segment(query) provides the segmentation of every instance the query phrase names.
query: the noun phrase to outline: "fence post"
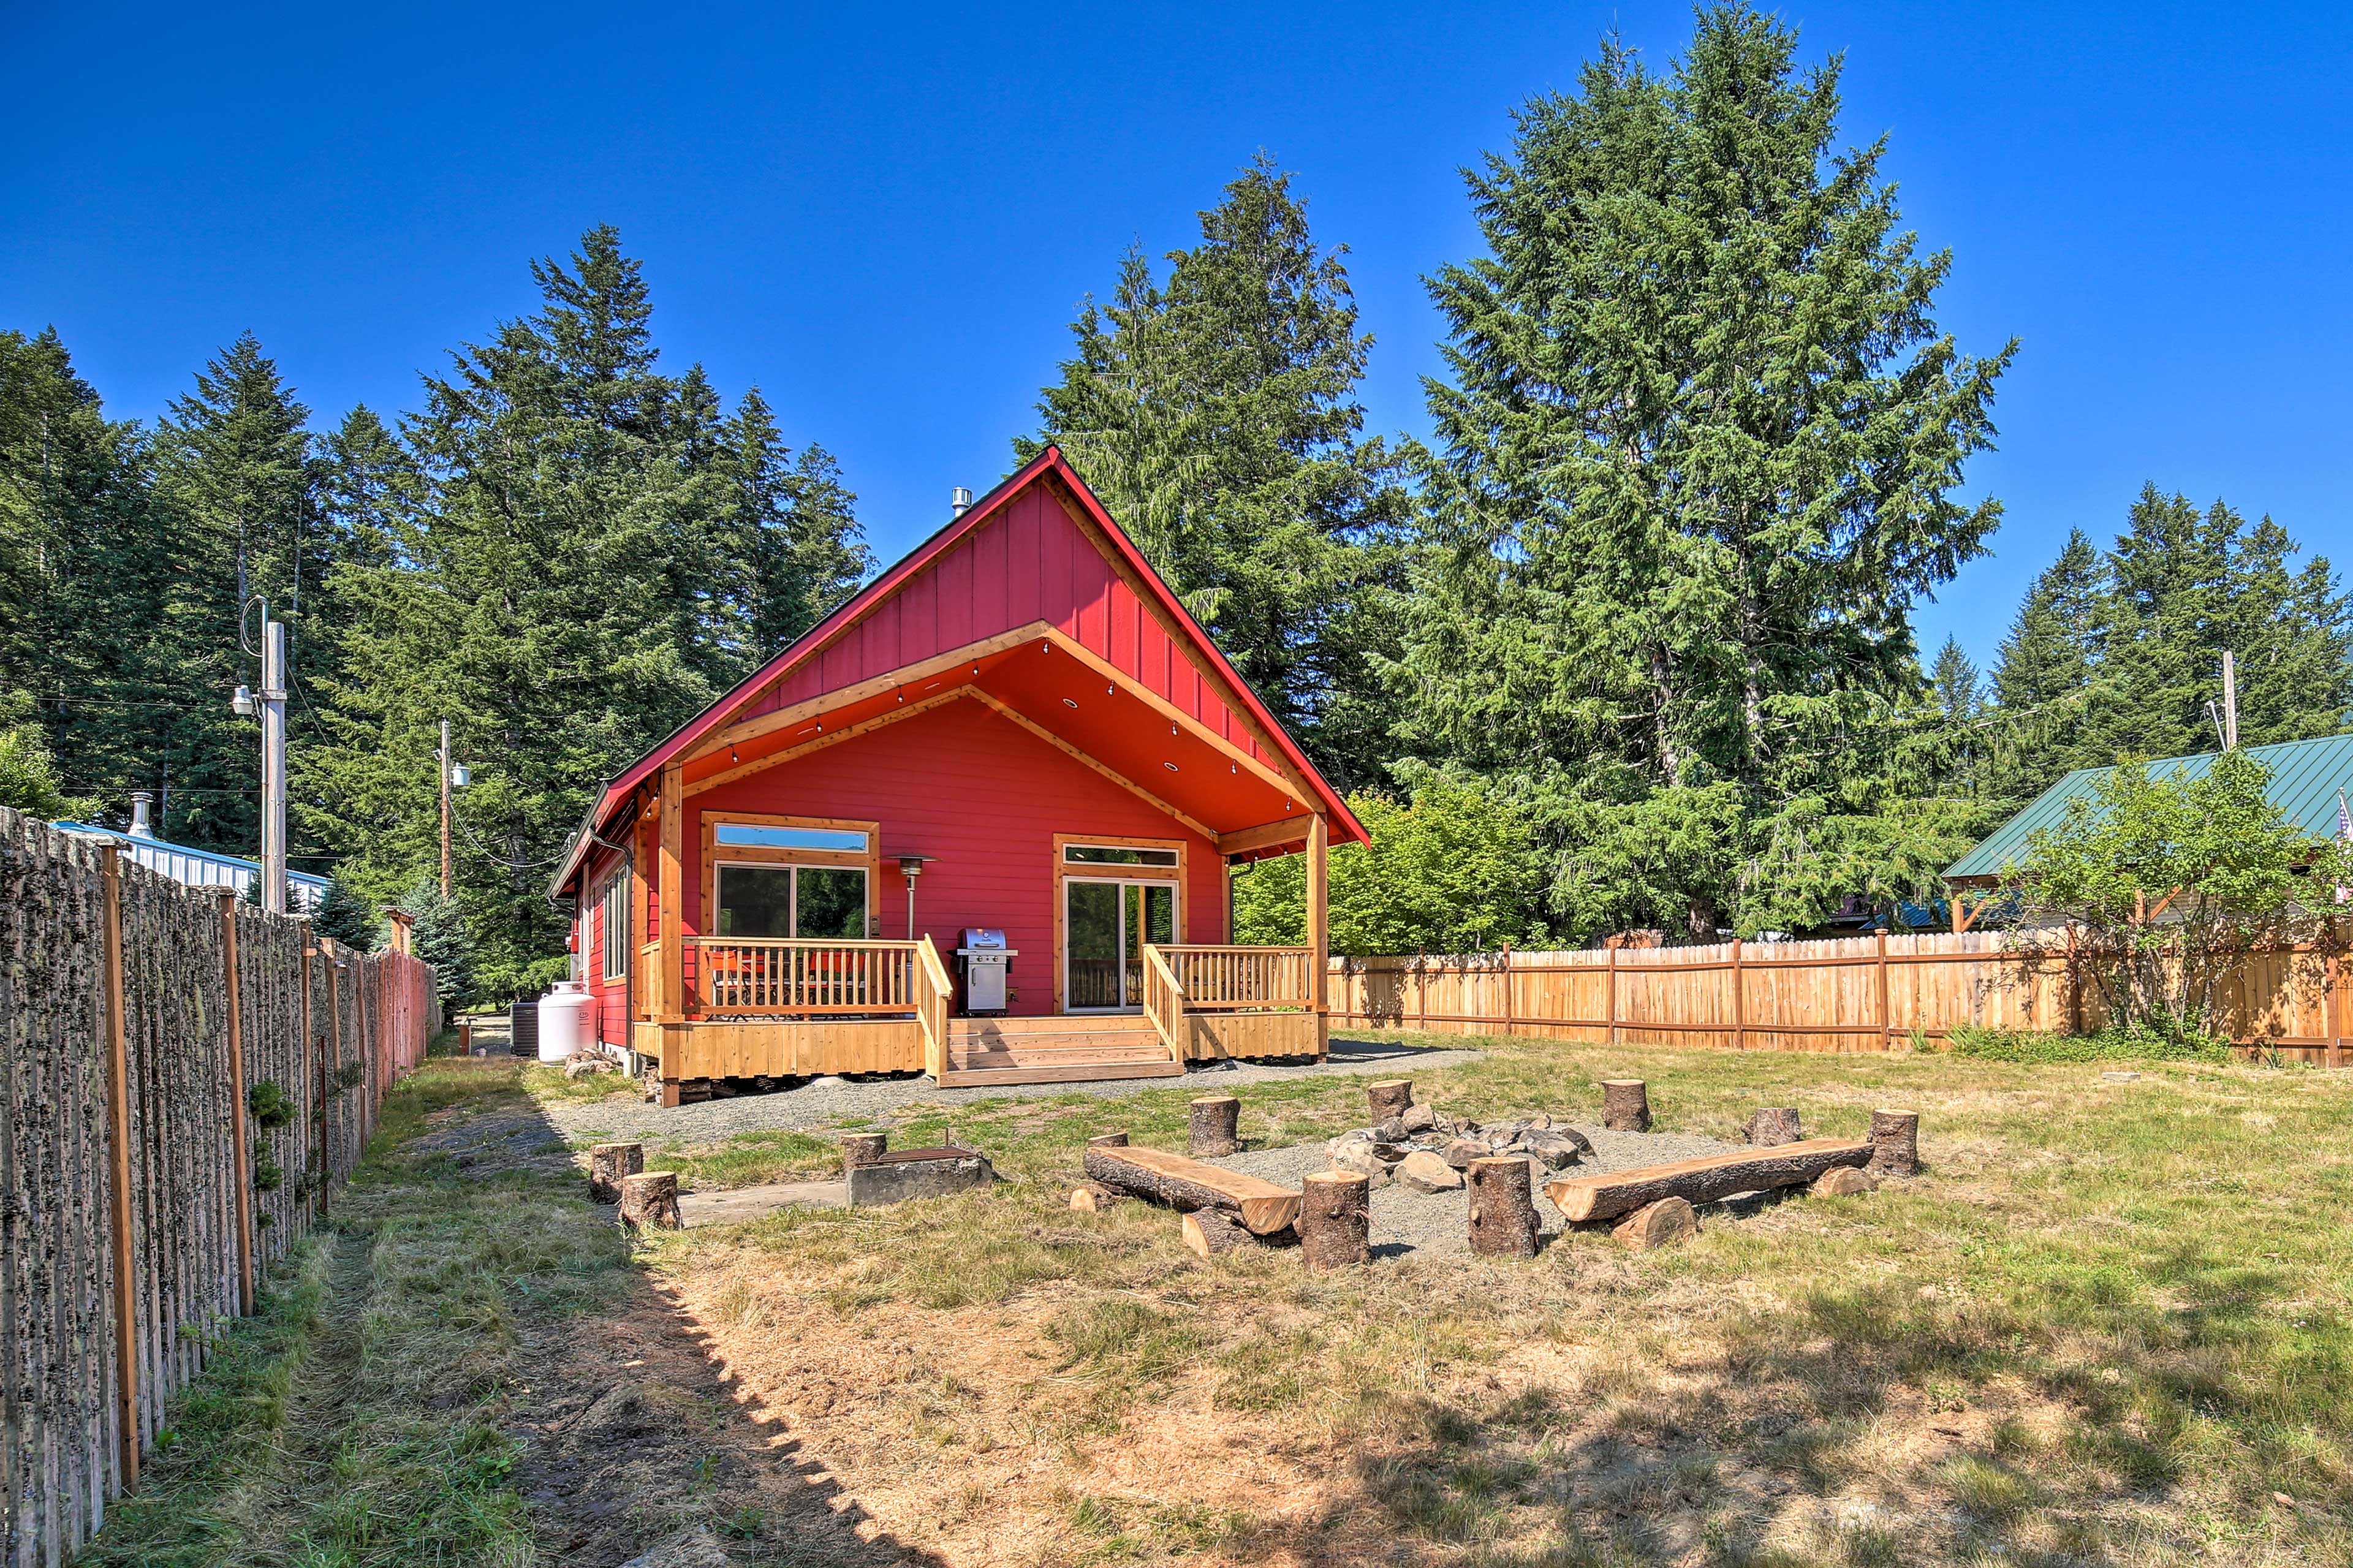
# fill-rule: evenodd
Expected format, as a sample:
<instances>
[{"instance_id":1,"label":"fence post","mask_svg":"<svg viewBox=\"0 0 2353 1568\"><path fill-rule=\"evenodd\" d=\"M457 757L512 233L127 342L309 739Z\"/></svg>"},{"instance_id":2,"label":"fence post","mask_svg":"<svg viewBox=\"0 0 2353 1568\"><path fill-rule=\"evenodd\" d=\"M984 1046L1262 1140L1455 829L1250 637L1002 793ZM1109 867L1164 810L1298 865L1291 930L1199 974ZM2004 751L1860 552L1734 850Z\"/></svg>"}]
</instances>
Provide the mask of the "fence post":
<instances>
[{"instance_id":1,"label":"fence post","mask_svg":"<svg viewBox=\"0 0 2353 1568\"><path fill-rule=\"evenodd\" d=\"M1418 1022L1418 1032L1428 1033L1427 990L1428 978L1427 968L1427 951L1417 955L1414 965L1416 983Z\"/></svg>"},{"instance_id":2,"label":"fence post","mask_svg":"<svg viewBox=\"0 0 2353 1568\"><path fill-rule=\"evenodd\" d=\"M2325 1052L2325 1066L2332 1070L2342 1067L2341 1014L2338 992L2340 978L2340 954L2332 949L2326 959L2324 1005L2324 1027L2328 1038Z\"/></svg>"},{"instance_id":3,"label":"fence post","mask_svg":"<svg viewBox=\"0 0 2353 1568\"><path fill-rule=\"evenodd\" d=\"M117 1373L118 1453L123 1491L135 1489L139 1475L138 1371L133 1302L129 1096L119 847L111 841L101 850L104 997L107 1019L107 1064L111 1152L111 1217Z\"/></svg>"},{"instance_id":4,"label":"fence post","mask_svg":"<svg viewBox=\"0 0 2353 1568\"><path fill-rule=\"evenodd\" d=\"M1515 1034L1514 988L1512 970L1512 946L1507 942L1502 950L1501 967L1504 1005L1503 1031L1507 1037Z\"/></svg>"},{"instance_id":5,"label":"fence post","mask_svg":"<svg viewBox=\"0 0 2353 1568\"><path fill-rule=\"evenodd\" d=\"M1619 947L1613 945L1607 949L1608 965L1606 1014L1607 1043L1614 1047L1620 1041L1618 1011L1619 996Z\"/></svg>"},{"instance_id":6,"label":"fence post","mask_svg":"<svg viewBox=\"0 0 2353 1568\"><path fill-rule=\"evenodd\" d=\"M1742 965L1743 942L1736 934L1731 941L1731 981L1734 1026L1733 1033L1733 1046L1736 1050L1746 1050L1745 1004L1745 986Z\"/></svg>"},{"instance_id":7,"label":"fence post","mask_svg":"<svg viewBox=\"0 0 2353 1568\"><path fill-rule=\"evenodd\" d=\"M319 942L328 985L329 1030L327 1049L322 1056L321 1143L322 1158L320 1214L323 1219L329 1210L329 1191L333 1174L334 1154L340 1151L329 1143L332 1110L340 1073L341 1016L341 987L338 975L337 945L330 939Z\"/></svg>"},{"instance_id":8,"label":"fence post","mask_svg":"<svg viewBox=\"0 0 2353 1568\"><path fill-rule=\"evenodd\" d=\"M2078 1037L2083 1034L2080 959L2078 952L2077 928L2071 920L2067 928L2066 989L2069 1035Z\"/></svg>"},{"instance_id":9,"label":"fence post","mask_svg":"<svg viewBox=\"0 0 2353 1568\"><path fill-rule=\"evenodd\" d=\"M316 1075L313 1069L314 1042L310 977L314 952L306 934L300 943L301 956L299 977L301 1049L298 1086L311 1088L315 1095ZM322 1103L314 1100L313 1111L322 1114ZM320 1140L321 1153L323 1157L323 1140Z\"/></svg>"},{"instance_id":10,"label":"fence post","mask_svg":"<svg viewBox=\"0 0 2353 1568\"><path fill-rule=\"evenodd\" d=\"M1876 973L1878 1008L1880 1014L1883 1054L1893 1049L1893 1026L1886 931L1883 929L1876 933Z\"/></svg>"},{"instance_id":11,"label":"fence post","mask_svg":"<svg viewBox=\"0 0 2353 1568\"><path fill-rule=\"evenodd\" d=\"M231 1080L231 1172L235 1191L240 1313L250 1316L254 1310L252 1237L245 1075L242 1046L241 992L235 890L226 889L216 895L223 931Z\"/></svg>"}]
</instances>

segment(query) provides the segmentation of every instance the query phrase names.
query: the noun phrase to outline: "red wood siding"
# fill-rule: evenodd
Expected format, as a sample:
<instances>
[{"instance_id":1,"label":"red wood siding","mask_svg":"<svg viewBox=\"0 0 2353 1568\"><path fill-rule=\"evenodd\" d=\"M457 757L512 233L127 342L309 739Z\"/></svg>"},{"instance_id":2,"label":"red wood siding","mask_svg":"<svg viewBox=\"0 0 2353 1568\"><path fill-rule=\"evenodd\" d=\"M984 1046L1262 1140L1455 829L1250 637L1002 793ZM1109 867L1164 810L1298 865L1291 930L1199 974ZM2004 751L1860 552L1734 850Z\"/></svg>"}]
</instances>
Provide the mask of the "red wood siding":
<instances>
[{"instance_id":1,"label":"red wood siding","mask_svg":"<svg viewBox=\"0 0 2353 1568\"><path fill-rule=\"evenodd\" d=\"M918 879L917 926L948 957L966 926L1004 928L1016 950L1014 1013L1035 1016L1052 1012L1055 972L1053 837L1058 834L1183 840L1187 880L1180 902L1183 941L1224 942L1225 875L1214 844L1187 831L1151 805L986 708L969 700L955 701L688 799L682 839L686 858L685 930L691 934L702 929L702 814L708 809L880 821L882 829L881 935L893 940L908 937L904 883L891 858L903 853L935 857Z\"/></svg>"},{"instance_id":2,"label":"red wood siding","mask_svg":"<svg viewBox=\"0 0 2353 1568\"><path fill-rule=\"evenodd\" d=\"M586 863L580 886L582 890L574 923L576 947L581 955L581 973L596 1003L595 1013L596 1037L608 1044L619 1045L628 1043L628 989L626 980L603 981L603 957L607 935L598 892L605 878L621 858L612 852L599 851Z\"/></svg>"},{"instance_id":3,"label":"red wood siding","mask_svg":"<svg viewBox=\"0 0 2353 1568\"><path fill-rule=\"evenodd\" d=\"M1134 591L1076 525L1049 486L1034 485L881 601L818 655L803 663L737 710L736 720L756 717L1040 620L1049 623L1235 745L1279 767L1236 711L1217 695L1219 682L1198 668Z\"/></svg>"}]
</instances>

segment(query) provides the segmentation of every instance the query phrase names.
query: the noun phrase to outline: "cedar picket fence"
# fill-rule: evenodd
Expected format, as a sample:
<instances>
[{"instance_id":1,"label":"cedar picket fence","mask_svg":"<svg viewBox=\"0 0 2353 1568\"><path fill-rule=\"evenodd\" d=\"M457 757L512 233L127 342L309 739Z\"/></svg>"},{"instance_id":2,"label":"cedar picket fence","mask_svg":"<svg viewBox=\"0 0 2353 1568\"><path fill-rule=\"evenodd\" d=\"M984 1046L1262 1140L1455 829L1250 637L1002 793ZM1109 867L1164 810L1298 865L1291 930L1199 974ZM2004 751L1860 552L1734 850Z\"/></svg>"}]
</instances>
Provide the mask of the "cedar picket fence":
<instances>
[{"instance_id":1,"label":"cedar picket fence","mask_svg":"<svg viewBox=\"0 0 2353 1568\"><path fill-rule=\"evenodd\" d=\"M1619 1044L1854 1053L1897 1049L1916 1035L1940 1043L1963 1025L2006 1031L2078 1032L2097 1028L2105 1016L2097 985L2063 932L2043 932L2024 942L2009 933L1978 931L1762 943L1731 942L1676 947L1334 959L1332 1019L1336 1026L1466 1034L1496 1033ZM2222 1011L2241 1048L2338 1068L2345 1055L2347 976L2337 951L2310 943L2253 955L2225 989Z\"/></svg>"},{"instance_id":2,"label":"cedar picket fence","mask_svg":"<svg viewBox=\"0 0 2353 1568\"><path fill-rule=\"evenodd\" d=\"M361 954L310 935L307 922L238 905L219 889L186 888L94 843L0 808L0 1477L5 1568L54 1568L100 1529L109 1501L136 1485L140 1455L163 1426L167 1402L204 1368L218 1328L253 1307L254 1279L328 1210L332 1186L356 1166L385 1091L421 1060L438 1020L432 968L406 953ZM292 1113L272 1129L248 1116L248 1092L272 1083Z\"/></svg>"}]
</instances>

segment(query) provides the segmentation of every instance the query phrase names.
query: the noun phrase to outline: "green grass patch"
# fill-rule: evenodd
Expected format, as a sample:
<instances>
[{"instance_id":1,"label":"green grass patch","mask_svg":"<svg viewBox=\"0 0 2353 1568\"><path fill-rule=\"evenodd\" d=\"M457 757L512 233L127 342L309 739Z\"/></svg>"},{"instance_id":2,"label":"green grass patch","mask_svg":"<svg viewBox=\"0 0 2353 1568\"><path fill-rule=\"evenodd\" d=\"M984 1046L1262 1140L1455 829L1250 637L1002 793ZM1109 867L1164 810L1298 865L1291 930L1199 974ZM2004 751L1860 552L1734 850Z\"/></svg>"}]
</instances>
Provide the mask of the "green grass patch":
<instances>
[{"instance_id":1,"label":"green grass patch","mask_svg":"<svg viewBox=\"0 0 2353 1568\"><path fill-rule=\"evenodd\" d=\"M685 1149L668 1149L647 1157L648 1172L677 1172L683 1188L700 1191L731 1189L773 1183L814 1179L839 1173L842 1156L838 1142L794 1131L762 1131L736 1134L722 1144Z\"/></svg>"}]
</instances>

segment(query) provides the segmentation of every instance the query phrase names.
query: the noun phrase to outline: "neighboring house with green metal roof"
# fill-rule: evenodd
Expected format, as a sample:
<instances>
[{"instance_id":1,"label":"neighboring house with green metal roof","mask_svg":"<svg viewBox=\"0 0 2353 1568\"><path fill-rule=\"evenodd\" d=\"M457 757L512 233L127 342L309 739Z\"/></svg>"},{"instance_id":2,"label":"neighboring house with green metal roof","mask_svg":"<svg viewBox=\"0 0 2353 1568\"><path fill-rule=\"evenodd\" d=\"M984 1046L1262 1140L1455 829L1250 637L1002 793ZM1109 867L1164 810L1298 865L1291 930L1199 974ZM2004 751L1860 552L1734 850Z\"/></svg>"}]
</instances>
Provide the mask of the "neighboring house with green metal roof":
<instances>
[{"instance_id":1,"label":"neighboring house with green metal roof","mask_svg":"<svg viewBox=\"0 0 2353 1568\"><path fill-rule=\"evenodd\" d=\"M2263 764L2271 775L2265 794L2291 824L2316 839L2337 835L2339 790L2353 797L2353 734L2311 740L2244 748L2246 755ZM2071 800L2094 796L2099 784L2113 768L2091 768L2070 772L1947 869L1944 880L1956 887L1983 887L1997 883L2006 867L2024 860L2031 834L2063 822ZM2194 779L2207 774L2220 752L2153 761L2147 765L2152 778L2178 775Z\"/></svg>"}]
</instances>

